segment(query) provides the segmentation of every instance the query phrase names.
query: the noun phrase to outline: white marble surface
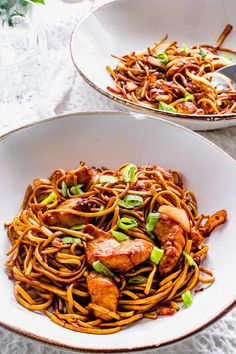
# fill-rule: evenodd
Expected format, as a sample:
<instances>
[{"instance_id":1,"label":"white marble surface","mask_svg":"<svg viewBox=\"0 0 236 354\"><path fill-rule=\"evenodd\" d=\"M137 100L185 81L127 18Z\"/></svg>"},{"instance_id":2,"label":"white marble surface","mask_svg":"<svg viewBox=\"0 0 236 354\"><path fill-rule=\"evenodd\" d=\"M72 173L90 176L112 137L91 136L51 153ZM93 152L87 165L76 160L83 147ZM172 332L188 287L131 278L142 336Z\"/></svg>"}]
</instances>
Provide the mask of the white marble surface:
<instances>
[{"instance_id":1,"label":"white marble surface","mask_svg":"<svg viewBox=\"0 0 236 354\"><path fill-rule=\"evenodd\" d=\"M21 125L56 114L79 111L117 110L118 107L104 97L94 91L85 83L82 80L76 72L70 59L69 44L71 32L78 21L83 16L95 6L105 1L98 0L94 2L89 0L82 1L70 0L48 0L45 8L43 11L43 16L46 27L46 34L48 46L48 68L46 77L47 87L47 99L32 109L19 110L18 108L13 106L5 108L0 106L0 133L2 134ZM236 352L236 308L217 322L201 332L187 339L167 348L161 348L155 351L156 354L235 354ZM0 354L63 354L67 352L63 350L45 345L20 336L0 327ZM236 127L203 133L201 134L219 146L236 160Z\"/></svg>"}]
</instances>

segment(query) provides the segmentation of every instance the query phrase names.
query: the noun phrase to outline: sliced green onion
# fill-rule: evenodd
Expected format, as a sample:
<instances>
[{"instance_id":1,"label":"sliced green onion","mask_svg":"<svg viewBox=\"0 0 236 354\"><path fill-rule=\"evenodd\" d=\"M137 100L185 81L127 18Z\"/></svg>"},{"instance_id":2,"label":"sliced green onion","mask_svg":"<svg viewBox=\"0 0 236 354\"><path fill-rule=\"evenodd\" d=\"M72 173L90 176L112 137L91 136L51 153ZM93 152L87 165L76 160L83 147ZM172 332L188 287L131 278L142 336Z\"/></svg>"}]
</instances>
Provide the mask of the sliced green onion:
<instances>
[{"instance_id":1,"label":"sliced green onion","mask_svg":"<svg viewBox=\"0 0 236 354\"><path fill-rule=\"evenodd\" d=\"M67 193L67 185L65 181L63 181L62 184L62 195L65 199L66 198L68 194Z\"/></svg>"},{"instance_id":2,"label":"sliced green onion","mask_svg":"<svg viewBox=\"0 0 236 354\"><path fill-rule=\"evenodd\" d=\"M150 233L149 234L150 239L155 240L155 236Z\"/></svg>"},{"instance_id":3,"label":"sliced green onion","mask_svg":"<svg viewBox=\"0 0 236 354\"><path fill-rule=\"evenodd\" d=\"M47 196L40 204L44 205L48 204L53 201L56 197L56 193L54 192L53 192Z\"/></svg>"},{"instance_id":4,"label":"sliced green onion","mask_svg":"<svg viewBox=\"0 0 236 354\"><path fill-rule=\"evenodd\" d=\"M93 262L92 265L92 266L96 272L104 275L109 277L113 277L114 275L105 265L98 260L98 261Z\"/></svg>"},{"instance_id":5,"label":"sliced green onion","mask_svg":"<svg viewBox=\"0 0 236 354\"><path fill-rule=\"evenodd\" d=\"M193 299L190 291L188 290L184 292L181 296L184 303L186 307L188 307L192 305L193 301Z\"/></svg>"},{"instance_id":6,"label":"sliced green onion","mask_svg":"<svg viewBox=\"0 0 236 354\"><path fill-rule=\"evenodd\" d=\"M159 219L159 213L157 212L150 212L147 218L146 230L149 232L152 232L154 229Z\"/></svg>"},{"instance_id":7,"label":"sliced green onion","mask_svg":"<svg viewBox=\"0 0 236 354\"><path fill-rule=\"evenodd\" d=\"M140 206L143 202L144 200L142 196L137 195L127 194L125 198L125 201L130 203L134 205L135 206Z\"/></svg>"},{"instance_id":8,"label":"sliced green onion","mask_svg":"<svg viewBox=\"0 0 236 354\"><path fill-rule=\"evenodd\" d=\"M73 195L78 195L83 193L83 190L82 192L81 188L83 185L81 184L77 184L79 185L73 186L71 187L70 190Z\"/></svg>"},{"instance_id":9,"label":"sliced green onion","mask_svg":"<svg viewBox=\"0 0 236 354\"><path fill-rule=\"evenodd\" d=\"M134 228L138 226L138 224L133 218L123 217L118 221L118 223L117 224L119 228L126 230Z\"/></svg>"},{"instance_id":10,"label":"sliced green onion","mask_svg":"<svg viewBox=\"0 0 236 354\"><path fill-rule=\"evenodd\" d=\"M118 178L110 175L103 175L99 177L100 184L101 183L110 183L112 184L118 182Z\"/></svg>"},{"instance_id":11,"label":"sliced green onion","mask_svg":"<svg viewBox=\"0 0 236 354\"><path fill-rule=\"evenodd\" d=\"M192 94L186 93L184 96L186 102L189 101L194 101L194 95Z\"/></svg>"},{"instance_id":12,"label":"sliced green onion","mask_svg":"<svg viewBox=\"0 0 236 354\"><path fill-rule=\"evenodd\" d=\"M151 253L150 257L150 261L157 265L160 261L163 256L164 252L164 250L157 247L153 247L152 253Z\"/></svg>"},{"instance_id":13,"label":"sliced green onion","mask_svg":"<svg viewBox=\"0 0 236 354\"><path fill-rule=\"evenodd\" d=\"M165 64L169 62L168 56L163 52L164 53L158 53L156 56L160 61L161 62Z\"/></svg>"},{"instance_id":14,"label":"sliced green onion","mask_svg":"<svg viewBox=\"0 0 236 354\"><path fill-rule=\"evenodd\" d=\"M86 225L84 224L80 224L82 225L78 225L70 228L71 230L75 230L76 232L76 230L80 230Z\"/></svg>"},{"instance_id":15,"label":"sliced green onion","mask_svg":"<svg viewBox=\"0 0 236 354\"><path fill-rule=\"evenodd\" d=\"M123 200L119 199L118 201L118 205L122 208L131 209L135 208L134 207L132 203L126 202Z\"/></svg>"},{"instance_id":16,"label":"sliced green onion","mask_svg":"<svg viewBox=\"0 0 236 354\"><path fill-rule=\"evenodd\" d=\"M72 243L80 243L82 242L80 238L68 237L64 237L62 240L64 244L70 243L74 244Z\"/></svg>"},{"instance_id":17,"label":"sliced green onion","mask_svg":"<svg viewBox=\"0 0 236 354\"><path fill-rule=\"evenodd\" d=\"M138 276L128 279L127 283L130 284L137 284L146 283L147 281L147 277L141 276Z\"/></svg>"},{"instance_id":18,"label":"sliced green onion","mask_svg":"<svg viewBox=\"0 0 236 354\"><path fill-rule=\"evenodd\" d=\"M125 234L124 233L113 230L111 230L112 235L118 240L116 241L122 242L129 239L129 237Z\"/></svg>"},{"instance_id":19,"label":"sliced green onion","mask_svg":"<svg viewBox=\"0 0 236 354\"><path fill-rule=\"evenodd\" d=\"M200 47L199 52L202 58L205 58L207 54L206 49L205 51L202 47L201 49Z\"/></svg>"},{"instance_id":20,"label":"sliced green onion","mask_svg":"<svg viewBox=\"0 0 236 354\"><path fill-rule=\"evenodd\" d=\"M192 258L190 254L189 254L185 251L183 251L183 254L188 262L190 266L194 265L195 263L194 259Z\"/></svg>"},{"instance_id":21,"label":"sliced green onion","mask_svg":"<svg viewBox=\"0 0 236 354\"><path fill-rule=\"evenodd\" d=\"M232 56L226 54L223 56L225 59L229 59L227 60L232 61Z\"/></svg>"},{"instance_id":22,"label":"sliced green onion","mask_svg":"<svg viewBox=\"0 0 236 354\"><path fill-rule=\"evenodd\" d=\"M123 174L124 183L125 182L130 182L134 181L135 176L135 172L137 168L136 165L132 164L127 165L124 169Z\"/></svg>"},{"instance_id":23,"label":"sliced green onion","mask_svg":"<svg viewBox=\"0 0 236 354\"><path fill-rule=\"evenodd\" d=\"M144 200L142 196L127 194L124 200L119 199L118 203L120 207L122 207L128 209L133 209L135 207L140 206L143 202Z\"/></svg>"},{"instance_id":24,"label":"sliced green onion","mask_svg":"<svg viewBox=\"0 0 236 354\"><path fill-rule=\"evenodd\" d=\"M100 211L106 210L105 209L104 204L103 206L102 204L99 210ZM100 217L101 216L97 216L95 219L95 222L97 222Z\"/></svg>"},{"instance_id":25,"label":"sliced green onion","mask_svg":"<svg viewBox=\"0 0 236 354\"><path fill-rule=\"evenodd\" d=\"M177 113L177 111L174 107L163 102L160 102L159 105L159 110L170 112Z\"/></svg>"},{"instance_id":26,"label":"sliced green onion","mask_svg":"<svg viewBox=\"0 0 236 354\"><path fill-rule=\"evenodd\" d=\"M181 53L183 51L184 53L187 49L187 45L184 43L183 43L180 49Z\"/></svg>"}]
</instances>

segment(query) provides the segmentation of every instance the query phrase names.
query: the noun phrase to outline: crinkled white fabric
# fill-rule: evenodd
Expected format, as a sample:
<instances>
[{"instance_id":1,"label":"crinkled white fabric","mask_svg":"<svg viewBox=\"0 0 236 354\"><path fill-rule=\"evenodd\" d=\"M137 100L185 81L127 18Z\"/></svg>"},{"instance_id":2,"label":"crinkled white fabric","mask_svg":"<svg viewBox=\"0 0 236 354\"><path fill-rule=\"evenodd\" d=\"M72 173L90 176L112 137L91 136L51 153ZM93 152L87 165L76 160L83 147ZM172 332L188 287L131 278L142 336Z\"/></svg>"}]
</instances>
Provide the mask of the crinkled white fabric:
<instances>
[{"instance_id":1,"label":"crinkled white fabric","mask_svg":"<svg viewBox=\"0 0 236 354\"><path fill-rule=\"evenodd\" d=\"M32 110L19 110L13 105L4 111L0 109L0 134L4 133L23 124L44 118L51 115L77 111L117 110L117 106L107 99L93 90L79 77L74 68L70 57L69 44L71 33L75 25L92 7L105 2L104 0L92 1L87 0L83 1L69 0L47 0L47 6L44 10L44 15L48 52L48 63L46 79L47 85L47 100L36 107ZM157 349L154 353L163 354L236 354L236 308L213 325L199 333L185 340L166 348ZM55 354L74 353L71 351L66 351L36 342L24 337L18 335L0 327L0 354ZM201 134L215 143L236 159L236 127L203 133Z\"/></svg>"}]
</instances>

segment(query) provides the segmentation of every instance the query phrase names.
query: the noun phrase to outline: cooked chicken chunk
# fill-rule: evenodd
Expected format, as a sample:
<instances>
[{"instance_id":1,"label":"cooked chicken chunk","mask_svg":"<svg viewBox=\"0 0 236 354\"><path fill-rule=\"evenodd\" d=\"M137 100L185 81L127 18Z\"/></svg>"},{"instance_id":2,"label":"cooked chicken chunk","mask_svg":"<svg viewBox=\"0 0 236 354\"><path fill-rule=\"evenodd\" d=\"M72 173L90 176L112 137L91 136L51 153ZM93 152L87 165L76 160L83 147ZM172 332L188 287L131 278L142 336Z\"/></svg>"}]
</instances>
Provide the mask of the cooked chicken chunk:
<instances>
[{"instance_id":1,"label":"cooked chicken chunk","mask_svg":"<svg viewBox=\"0 0 236 354\"><path fill-rule=\"evenodd\" d=\"M189 101L186 102L178 103L176 106L178 113L187 114L196 114L200 115L205 113L204 112L203 109L199 109L195 106L193 102Z\"/></svg>"},{"instance_id":2,"label":"cooked chicken chunk","mask_svg":"<svg viewBox=\"0 0 236 354\"><path fill-rule=\"evenodd\" d=\"M105 308L111 311L116 312L117 308L119 293L118 289L111 279L111 278L100 275L95 272L91 272L87 278L88 291L91 297L91 302L97 305ZM98 310L94 310L94 315L95 317L103 319L104 321L108 321L113 319L112 317Z\"/></svg>"},{"instance_id":3,"label":"cooked chicken chunk","mask_svg":"<svg viewBox=\"0 0 236 354\"><path fill-rule=\"evenodd\" d=\"M141 179L136 182L136 186L137 190L146 190L146 191L150 190L152 186L152 182L146 179Z\"/></svg>"},{"instance_id":4,"label":"cooked chicken chunk","mask_svg":"<svg viewBox=\"0 0 236 354\"><path fill-rule=\"evenodd\" d=\"M82 184L84 187L85 188L89 182L93 182L93 181L95 177L98 172L95 168L88 168L87 166L83 166L81 167L80 167L76 170L71 170L68 174L66 180L66 182L68 186L72 186L78 184Z\"/></svg>"},{"instance_id":5,"label":"cooked chicken chunk","mask_svg":"<svg viewBox=\"0 0 236 354\"><path fill-rule=\"evenodd\" d=\"M83 232L88 234L94 237L94 239L87 242L86 250L85 251L87 262L91 265L95 261L99 260L106 266L110 269L115 271L122 272L127 272L135 266L143 262L149 258L152 251L153 247L152 243L138 238L122 242L118 242L112 235L99 229L92 225L87 225L83 227Z\"/></svg>"},{"instance_id":6,"label":"cooked chicken chunk","mask_svg":"<svg viewBox=\"0 0 236 354\"><path fill-rule=\"evenodd\" d=\"M163 168L157 165L153 165L155 166L142 166L138 167L138 171L141 172L145 169L147 171L151 171L151 170L160 172L165 179L168 180L172 181L173 179L172 172L170 170L166 170ZM144 181L142 180L147 178L147 177L145 173L140 173L139 176L139 181Z\"/></svg>"},{"instance_id":7,"label":"cooked chicken chunk","mask_svg":"<svg viewBox=\"0 0 236 354\"><path fill-rule=\"evenodd\" d=\"M203 245L204 239L204 238L201 234L199 230L194 227L192 227L189 234L189 239L192 240L192 247L194 248L198 248L202 243Z\"/></svg>"},{"instance_id":8,"label":"cooked chicken chunk","mask_svg":"<svg viewBox=\"0 0 236 354\"><path fill-rule=\"evenodd\" d=\"M171 301L167 301L167 302L161 304L157 306L156 313L160 316L171 316L175 314L180 308L175 302Z\"/></svg>"},{"instance_id":9,"label":"cooked chicken chunk","mask_svg":"<svg viewBox=\"0 0 236 354\"><path fill-rule=\"evenodd\" d=\"M160 275L165 276L173 270L177 263L182 253L185 243L184 232L181 226L177 223L165 215L160 213L160 218L154 230L156 235L160 242L161 246L164 250L164 254L160 262L159 267Z\"/></svg>"},{"instance_id":10,"label":"cooked chicken chunk","mask_svg":"<svg viewBox=\"0 0 236 354\"><path fill-rule=\"evenodd\" d=\"M70 228L74 226L84 224L88 224L93 219L79 216L68 212L64 212L63 209L68 209L80 211L85 212L89 212L90 208L87 199L83 199L79 197L77 198L72 198L67 200L59 205L58 209L60 209L63 211L53 213L49 213L45 215L44 220L45 224L52 226L58 226L68 228Z\"/></svg>"}]
</instances>

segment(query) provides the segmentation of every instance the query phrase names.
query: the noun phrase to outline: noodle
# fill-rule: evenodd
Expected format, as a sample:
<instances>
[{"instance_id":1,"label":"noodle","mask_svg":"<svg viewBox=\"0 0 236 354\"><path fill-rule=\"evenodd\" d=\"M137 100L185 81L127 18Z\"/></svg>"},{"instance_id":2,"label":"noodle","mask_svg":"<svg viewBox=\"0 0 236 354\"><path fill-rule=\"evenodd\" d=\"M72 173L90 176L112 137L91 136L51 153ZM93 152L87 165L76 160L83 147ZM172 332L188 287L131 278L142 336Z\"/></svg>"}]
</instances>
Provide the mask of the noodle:
<instances>
[{"instance_id":1,"label":"noodle","mask_svg":"<svg viewBox=\"0 0 236 354\"><path fill-rule=\"evenodd\" d=\"M175 171L167 171L158 166L137 166L126 163L115 170L105 170L86 167L82 161L78 169L67 171L56 169L48 179L35 179L27 189L20 211L12 222L6 224L9 239L12 245L8 253L9 258L6 264L10 278L15 279L14 290L16 299L23 307L33 311L42 311L55 323L70 330L94 334L111 334L143 318L155 319L161 315L171 315L179 310L178 301L183 301L182 295L187 291L193 289L198 282L208 285L215 281L212 272L201 265L209 249L204 243L204 239L220 224L226 222L226 211L222 210L212 215L197 214L197 202L193 193L184 189L181 172ZM90 253L96 245L96 236L88 231L92 228L93 232L108 236L100 241L99 247L103 247L104 242L117 242L116 250L126 244L131 248L107 260L113 262L122 255L122 268L134 253L138 252L138 257L146 257L128 267L126 271L119 270L113 265L106 275L89 262ZM93 281L98 281L97 286L105 286L109 282L110 295L118 294L116 307L109 305L109 298L95 299L93 289ZM158 261L153 258L153 249L163 253ZM151 226L150 218L154 217L155 225ZM135 242L139 244L138 251L134 248ZM124 220L134 224L128 227ZM167 254L172 248L171 259ZM118 240L118 236L125 239ZM145 245L143 250L140 245Z\"/></svg>"},{"instance_id":2,"label":"noodle","mask_svg":"<svg viewBox=\"0 0 236 354\"><path fill-rule=\"evenodd\" d=\"M236 54L233 50L222 48L222 44L232 29L232 25L227 25L217 41L216 46L206 45L200 45L187 48L185 44L180 47L176 41L169 44L165 44L166 36L159 41L152 47L140 52L133 52L120 58L112 54L112 56L119 61L114 70L107 65L107 70L114 81L115 89L109 86L107 88L110 92L136 104L174 113L205 115L218 114L229 114L236 113L236 91L232 86L232 81L224 75L214 72L217 70L231 64L232 59L218 55L218 51L223 50L230 53ZM215 76L224 81L225 85L218 84L214 87L211 79Z\"/></svg>"}]
</instances>

